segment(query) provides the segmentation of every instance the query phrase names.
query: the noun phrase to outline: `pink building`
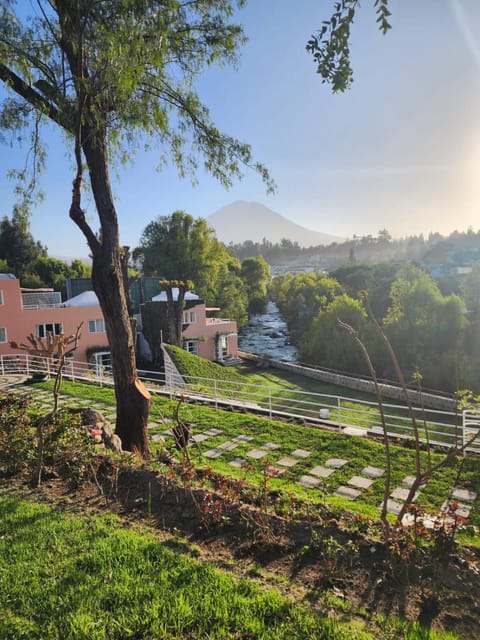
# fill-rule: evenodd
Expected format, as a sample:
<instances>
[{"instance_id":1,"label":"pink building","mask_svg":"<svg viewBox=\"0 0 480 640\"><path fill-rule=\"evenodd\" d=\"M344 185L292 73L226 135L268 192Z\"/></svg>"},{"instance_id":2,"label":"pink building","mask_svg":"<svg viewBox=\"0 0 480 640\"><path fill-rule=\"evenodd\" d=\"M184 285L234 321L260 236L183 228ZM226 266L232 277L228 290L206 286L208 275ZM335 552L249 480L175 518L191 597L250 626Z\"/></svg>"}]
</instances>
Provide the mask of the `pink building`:
<instances>
[{"instance_id":1,"label":"pink building","mask_svg":"<svg viewBox=\"0 0 480 640\"><path fill-rule=\"evenodd\" d=\"M184 342L184 349L191 353L209 360L227 364L235 362L238 357L238 342L237 325L235 321L207 316L208 312L218 311L218 309L207 308L204 301L197 295L191 292L187 292L185 298L184 305L182 331ZM151 302L145 303L142 307L147 307L150 314L165 317L167 300L166 293L163 292L152 298ZM174 301L178 292L174 291Z\"/></svg>"},{"instance_id":2,"label":"pink building","mask_svg":"<svg viewBox=\"0 0 480 640\"><path fill-rule=\"evenodd\" d=\"M91 291L86 291L64 302L61 301L61 294L50 290L25 290L20 288L19 280L10 274L0 274L0 355L18 354L23 352L10 346L10 342L25 343L28 335L32 334L40 338L46 337L47 333L71 335L75 333L79 324L83 322L78 347L73 356L74 360L91 364L96 366L109 364L109 349L104 320L96 295ZM208 318L205 303L189 291L185 304L183 330L185 350L207 359L227 363L234 361L237 357L238 344L236 322L226 319ZM163 305L162 293L153 300ZM154 302L146 304L158 304Z\"/></svg>"},{"instance_id":3,"label":"pink building","mask_svg":"<svg viewBox=\"0 0 480 640\"><path fill-rule=\"evenodd\" d=\"M10 274L0 274L0 355L23 353L10 347L10 342L26 343L26 338L30 333L43 339L49 331L54 335L64 334L68 336L76 333L77 328L83 321L78 346L73 358L83 362L92 361L94 352L108 352L108 341L106 336L104 319L96 297L85 300L81 306L73 300L62 303L60 293L47 290L22 290L18 279Z\"/></svg>"}]
</instances>

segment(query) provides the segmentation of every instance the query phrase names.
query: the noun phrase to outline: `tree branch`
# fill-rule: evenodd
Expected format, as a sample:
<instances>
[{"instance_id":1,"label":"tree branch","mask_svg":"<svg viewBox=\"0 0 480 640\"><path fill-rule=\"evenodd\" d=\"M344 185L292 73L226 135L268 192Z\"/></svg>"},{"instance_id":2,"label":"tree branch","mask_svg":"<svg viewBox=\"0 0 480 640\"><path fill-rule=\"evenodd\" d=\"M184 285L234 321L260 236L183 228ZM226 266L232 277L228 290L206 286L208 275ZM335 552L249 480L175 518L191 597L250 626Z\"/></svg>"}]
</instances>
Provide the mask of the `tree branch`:
<instances>
[{"instance_id":1,"label":"tree branch","mask_svg":"<svg viewBox=\"0 0 480 640\"><path fill-rule=\"evenodd\" d=\"M31 105L56 123L69 133L74 134L73 123L69 123L65 115L57 109L44 97L36 91L6 65L0 62L0 79L18 95Z\"/></svg>"}]
</instances>

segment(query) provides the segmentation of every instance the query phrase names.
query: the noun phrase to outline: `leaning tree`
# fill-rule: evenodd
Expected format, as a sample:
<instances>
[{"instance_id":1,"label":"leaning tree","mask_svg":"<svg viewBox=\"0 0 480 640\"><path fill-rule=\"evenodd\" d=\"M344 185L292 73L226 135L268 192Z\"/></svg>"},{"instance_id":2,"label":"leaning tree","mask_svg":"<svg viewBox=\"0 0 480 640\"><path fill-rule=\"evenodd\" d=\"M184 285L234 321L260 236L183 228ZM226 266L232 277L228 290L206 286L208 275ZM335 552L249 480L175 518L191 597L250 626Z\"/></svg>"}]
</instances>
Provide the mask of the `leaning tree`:
<instances>
[{"instance_id":1,"label":"leaning tree","mask_svg":"<svg viewBox=\"0 0 480 640\"><path fill-rule=\"evenodd\" d=\"M3 0L0 9L0 75L4 88L1 94L0 126L18 136L21 131L30 132L35 172L43 158L40 136L43 124L55 125L62 130L74 162L73 189L69 215L85 236L92 256L92 279L105 319L111 354L117 404L117 430L124 448L148 457L147 422L150 403L149 394L137 378L133 334L128 314L122 264L124 253L120 244L117 214L109 176L113 158L132 157L137 143L160 142L162 158L173 160L182 175L195 170L201 157L207 170L228 187L245 165L253 167L271 187L266 168L252 160L250 147L219 131L210 120L209 113L194 91L194 81L205 67L214 63L235 62L238 49L243 40L242 28L231 22L235 5L242 6L245 0L146 0L34 0L30 3ZM98 215L99 232L93 230L82 207L82 193L85 180L89 182Z\"/></svg>"}]
</instances>

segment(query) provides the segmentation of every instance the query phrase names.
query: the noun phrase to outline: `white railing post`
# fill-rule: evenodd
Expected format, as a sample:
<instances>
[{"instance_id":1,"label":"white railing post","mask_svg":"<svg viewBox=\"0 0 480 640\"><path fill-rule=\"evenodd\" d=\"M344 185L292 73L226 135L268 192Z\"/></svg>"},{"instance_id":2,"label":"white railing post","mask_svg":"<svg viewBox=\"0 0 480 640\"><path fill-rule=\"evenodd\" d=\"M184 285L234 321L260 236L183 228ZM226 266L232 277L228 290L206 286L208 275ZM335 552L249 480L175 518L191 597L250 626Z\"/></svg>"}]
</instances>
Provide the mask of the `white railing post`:
<instances>
[{"instance_id":1,"label":"white railing post","mask_svg":"<svg viewBox=\"0 0 480 640\"><path fill-rule=\"evenodd\" d=\"M342 425L341 406L341 399L338 395L337 399L338 413L338 426L339 430L341 429Z\"/></svg>"},{"instance_id":2,"label":"white railing post","mask_svg":"<svg viewBox=\"0 0 480 640\"><path fill-rule=\"evenodd\" d=\"M217 381L218 380L214 379L214 402L216 410L218 408L217 391Z\"/></svg>"},{"instance_id":3,"label":"white railing post","mask_svg":"<svg viewBox=\"0 0 480 640\"><path fill-rule=\"evenodd\" d=\"M1 355L0 358L0 362L1 374L3 375L5 374L4 365L3 355Z\"/></svg>"},{"instance_id":4,"label":"white railing post","mask_svg":"<svg viewBox=\"0 0 480 640\"><path fill-rule=\"evenodd\" d=\"M269 389L269 393L268 397L269 405L269 414L270 420L272 417L272 392L270 386Z\"/></svg>"},{"instance_id":5,"label":"white railing post","mask_svg":"<svg viewBox=\"0 0 480 640\"><path fill-rule=\"evenodd\" d=\"M26 357L26 375L29 376L30 374L30 370L29 366L30 366L29 356L28 354L24 357Z\"/></svg>"}]
</instances>

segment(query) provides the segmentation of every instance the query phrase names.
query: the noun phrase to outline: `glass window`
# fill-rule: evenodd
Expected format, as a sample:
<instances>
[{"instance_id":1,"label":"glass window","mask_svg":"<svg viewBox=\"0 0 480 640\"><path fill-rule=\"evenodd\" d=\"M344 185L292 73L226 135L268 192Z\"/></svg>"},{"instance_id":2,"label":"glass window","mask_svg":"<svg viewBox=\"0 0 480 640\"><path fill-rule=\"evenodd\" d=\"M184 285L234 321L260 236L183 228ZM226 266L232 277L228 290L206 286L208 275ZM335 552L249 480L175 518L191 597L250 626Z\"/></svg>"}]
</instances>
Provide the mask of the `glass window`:
<instances>
[{"instance_id":1,"label":"glass window","mask_svg":"<svg viewBox=\"0 0 480 640\"><path fill-rule=\"evenodd\" d=\"M63 323L47 323L45 324L40 324L36 325L36 336L40 338L46 338L48 333L52 334L54 336L59 335L63 333Z\"/></svg>"},{"instance_id":2,"label":"glass window","mask_svg":"<svg viewBox=\"0 0 480 640\"><path fill-rule=\"evenodd\" d=\"M198 345L197 341L193 340L186 340L184 344L184 349L190 353L195 354L193 355L198 355Z\"/></svg>"},{"instance_id":3,"label":"glass window","mask_svg":"<svg viewBox=\"0 0 480 640\"><path fill-rule=\"evenodd\" d=\"M104 319L98 319L94 320L89 320L89 333L105 333L105 323Z\"/></svg>"},{"instance_id":4,"label":"glass window","mask_svg":"<svg viewBox=\"0 0 480 640\"><path fill-rule=\"evenodd\" d=\"M4 328L0 327L0 343L4 343L7 342L7 335L6 328Z\"/></svg>"},{"instance_id":5,"label":"glass window","mask_svg":"<svg viewBox=\"0 0 480 640\"><path fill-rule=\"evenodd\" d=\"M183 318L182 320L183 324L191 324L196 322L196 312L194 311L184 311L183 314Z\"/></svg>"},{"instance_id":6,"label":"glass window","mask_svg":"<svg viewBox=\"0 0 480 640\"><path fill-rule=\"evenodd\" d=\"M4 301L3 292L4 291L0 290L0 306L4 304Z\"/></svg>"}]
</instances>

